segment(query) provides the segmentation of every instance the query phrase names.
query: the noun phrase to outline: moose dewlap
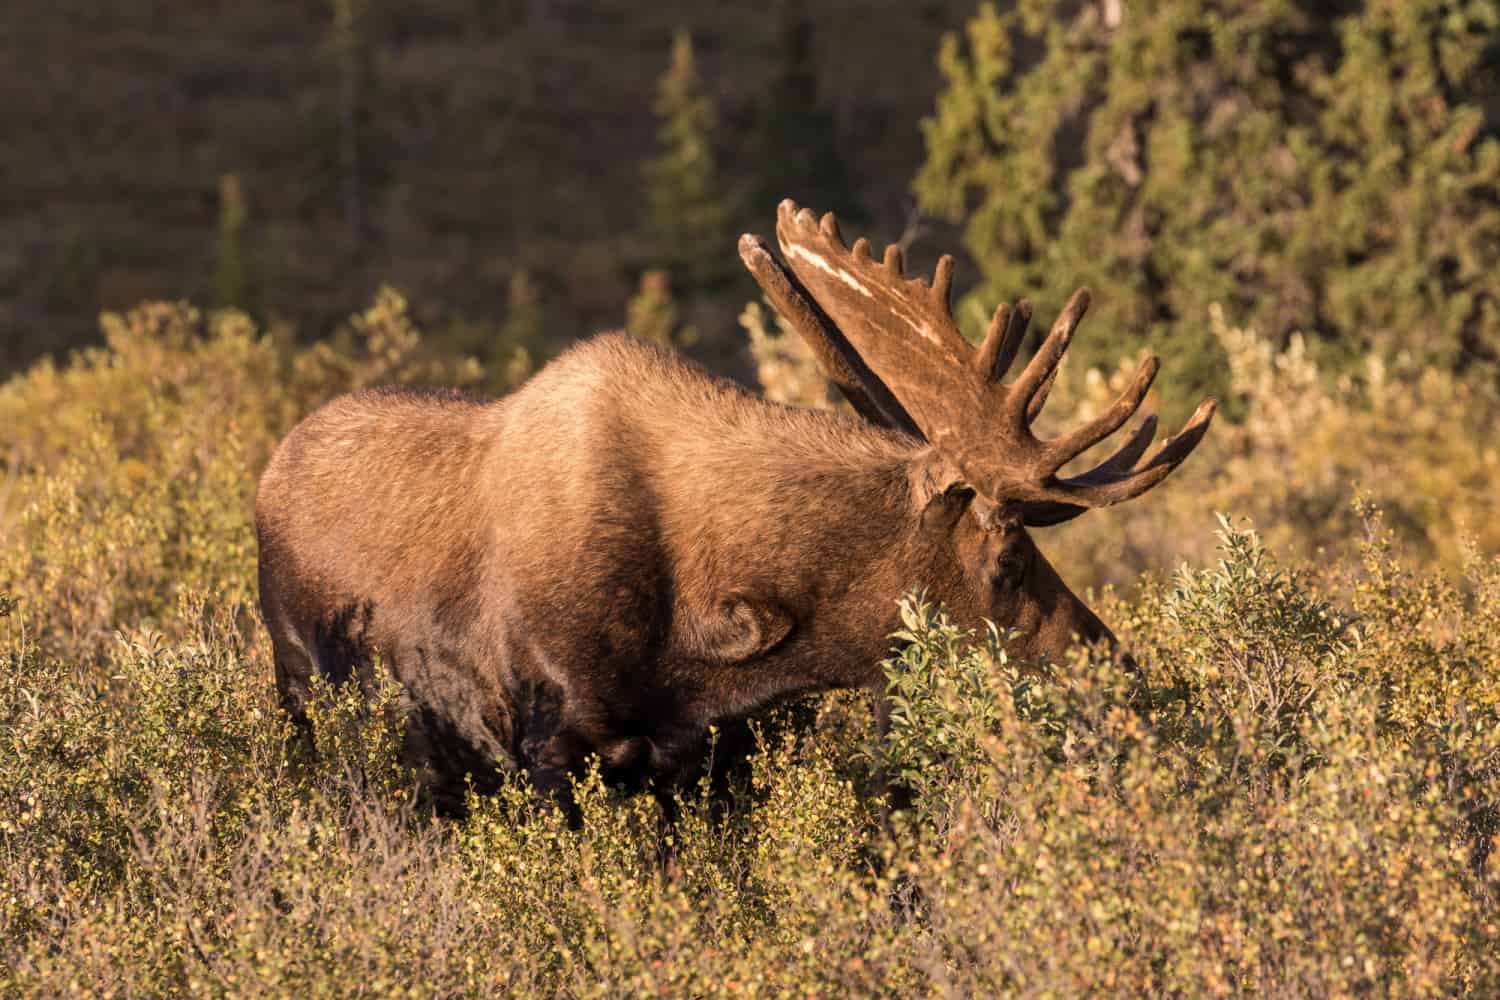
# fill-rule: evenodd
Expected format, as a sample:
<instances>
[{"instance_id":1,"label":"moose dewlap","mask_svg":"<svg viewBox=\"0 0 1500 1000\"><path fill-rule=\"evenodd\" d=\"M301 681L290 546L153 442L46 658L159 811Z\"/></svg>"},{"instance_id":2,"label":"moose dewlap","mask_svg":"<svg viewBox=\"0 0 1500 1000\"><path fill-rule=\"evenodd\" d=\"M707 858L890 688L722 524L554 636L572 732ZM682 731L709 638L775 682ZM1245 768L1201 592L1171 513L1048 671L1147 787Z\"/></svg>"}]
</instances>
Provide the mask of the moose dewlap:
<instances>
[{"instance_id":1,"label":"moose dewlap","mask_svg":"<svg viewBox=\"0 0 1500 1000\"><path fill-rule=\"evenodd\" d=\"M404 687L409 715L406 755L439 803L457 804L465 775L524 768L537 788L559 793L594 754L611 781L669 786L700 760L706 729L808 690L861 686L883 695L882 669L901 593L920 585L965 625L988 619L1016 633L1016 656L1057 654L1074 640L1114 642L1108 628L1063 584L1026 532L1140 495L1164 479L1204 437L1214 409L1207 400L1182 430L1149 456L1156 420L1147 416L1113 456L1076 477L1058 474L1067 463L1121 428L1142 403L1158 366L1149 358L1119 400L1095 419L1048 442L1031 431L1088 300L1080 290L1015 381L1002 382L1021 346L1031 307L1000 305L977 351L959 335L948 306L952 260L943 258L931 283L906 277L897 247L875 261L863 239L846 248L835 221L782 202L776 228L784 264L761 239L742 237L739 252L770 300L807 341L859 416L790 408L769 402L666 351L620 334L602 334L567 351L506 399L484 402L445 392L371 390L336 399L302 421L278 447L260 481L256 512L261 606L274 646L277 683L285 706L301 719L314 675L340 681L367 673L378 656Z\"/></svg>"}]
</instances>

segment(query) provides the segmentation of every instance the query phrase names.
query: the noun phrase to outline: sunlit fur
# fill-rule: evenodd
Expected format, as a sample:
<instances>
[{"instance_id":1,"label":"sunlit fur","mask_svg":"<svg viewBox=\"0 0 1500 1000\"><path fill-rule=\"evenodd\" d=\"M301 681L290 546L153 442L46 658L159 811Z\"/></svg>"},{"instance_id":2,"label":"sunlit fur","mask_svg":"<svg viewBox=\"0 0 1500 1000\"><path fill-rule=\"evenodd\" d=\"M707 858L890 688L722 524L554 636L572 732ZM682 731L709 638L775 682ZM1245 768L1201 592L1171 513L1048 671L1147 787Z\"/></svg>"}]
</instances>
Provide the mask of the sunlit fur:
<instances>
[{"instance_id":1,"label":"sunlit fur","mask_svg":"<svg viewBox=\"0 0 1500 1000\"><path fill-rule=\"evenodd\" d=\"M464 773L524 767L540 788L557 790L596 753L614 780L669 782L699 756L705 729L803 691L841 687L880 688L899 596L920 586L968 625L986 618L1019 630L1018 655L1057 653L1073 640L1110 638L1102 624L1063 584L1006 510L977 510L966 492L939 492L953 477L926 443L843 415L772 404L665 351L621 334L605 334L574 347L507 399L485 403L449 393L375 389L336 399L303 421L280 445L262 476L257 503L261 603L275 648L278 685L287 708L300 715L315 672L341 681L383 656L406 689L411 717L408 754L440 801L459 789Z\"/></svg>"}]
</instances>

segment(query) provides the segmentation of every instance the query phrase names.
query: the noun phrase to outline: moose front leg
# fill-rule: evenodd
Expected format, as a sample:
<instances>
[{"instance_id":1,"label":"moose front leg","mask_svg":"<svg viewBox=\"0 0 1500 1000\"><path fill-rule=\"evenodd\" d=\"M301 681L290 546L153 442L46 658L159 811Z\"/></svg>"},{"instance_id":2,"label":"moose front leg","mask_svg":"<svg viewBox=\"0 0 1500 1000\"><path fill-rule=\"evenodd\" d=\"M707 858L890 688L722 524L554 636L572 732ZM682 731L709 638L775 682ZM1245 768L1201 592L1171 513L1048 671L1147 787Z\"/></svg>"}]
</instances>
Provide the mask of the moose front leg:
<instances>
[{"instance_id":1,"label":"moose front leg","mask_svg":"<svg viewBox=\"0 0 1500 1000\"><path fill-rule=\"evenodd\" d=\"M525 685L519 711L515 755L538 798L561 807L575 827L581 819L574 795L574 783L596 765L605 784L638 790L654 779L666 779L660 759L662 748L644 733L618 731L602 705L567 698L558 685L543 682ZM658 780L666 788L671 780Z\"/></svg>"}]
</instances>

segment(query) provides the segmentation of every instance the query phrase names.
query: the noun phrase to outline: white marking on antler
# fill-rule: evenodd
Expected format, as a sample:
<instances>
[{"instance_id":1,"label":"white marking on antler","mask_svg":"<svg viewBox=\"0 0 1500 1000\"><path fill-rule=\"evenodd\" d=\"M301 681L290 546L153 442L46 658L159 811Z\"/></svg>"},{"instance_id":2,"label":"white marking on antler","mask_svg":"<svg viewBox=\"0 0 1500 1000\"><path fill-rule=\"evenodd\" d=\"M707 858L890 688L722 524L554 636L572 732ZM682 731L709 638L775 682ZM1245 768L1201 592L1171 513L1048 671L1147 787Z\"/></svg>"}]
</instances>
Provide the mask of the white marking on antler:
<instances>
[{"instance_id":1,"label":"white marking on antler","mask_svg":"<svg viewBox=\"0 0 1500 1000\"><path fill-rule=\"evenodd\" d=\"M925 340L941 348L947 348L942 339L938 336L929 322L919 316L899 307L893 303L889 307L890 311Z\"/></svg>"},{"instance_id":2,"label":"white marking on antler","mask_svg":"<svg viewBox=\"0 0 1500 1000\"><path fill-rule=\"evenodd\" d=\"M834 266L822 255L799 244L793 244L782 247L788 257L799 257L845 284L867 298L874 300L877 296L864 283L844 269ZM926 319L903 308L897 302L888 300L884 303L890 311L925 340L942 349L948 360L953 361L951 351L943 339Z\"/></svg>"},{"instance_id":3,"label":"white marking on antler","mask_svg":"<svg viewBox=\"0 0 1500 1000\"><path fill-rule=\"evenodd\" d=\"M800 257L839 280L864 296L873 299L875 294L854 276L843 269L834 267L821 255L798 244L793 244L784 248L788 256Z\"/></svg>"}]
</instances>

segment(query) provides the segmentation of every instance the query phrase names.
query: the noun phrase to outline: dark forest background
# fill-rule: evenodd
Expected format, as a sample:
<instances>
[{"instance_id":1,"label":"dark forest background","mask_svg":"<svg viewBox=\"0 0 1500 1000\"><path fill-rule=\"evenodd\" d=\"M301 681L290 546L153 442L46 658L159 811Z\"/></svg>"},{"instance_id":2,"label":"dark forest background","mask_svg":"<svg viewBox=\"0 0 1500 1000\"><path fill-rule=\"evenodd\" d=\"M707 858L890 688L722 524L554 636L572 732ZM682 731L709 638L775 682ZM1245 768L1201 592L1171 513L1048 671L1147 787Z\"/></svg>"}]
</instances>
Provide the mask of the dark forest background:
<instances>
[{"instance_id":1,"label":"dark forest background","mask_svg":"<svg viewBox=\"0 0 1500 1000\"><path fill-rule=\"evenodd\" d=\"M824 206L828 192L879 236L896 237L913 209L910 180L924 158L918 125L942 80L934 58L940 37L974 11L968 0L879 5L845 2L632 3L621 0L435 0L412 6L366 0L271 0L250 4L168 0L0 4L0 318L0 366L12 371L40 355L97 340L97 314L156 297L242 307L262 320L294 320L303 337L319 335L367 302L382 282L402 289L429 335L481 354L515 311L534 313L550 345L622 323L643 271L666 262L652 235L646 164L662 152L660 95L678 34L690 36L700 90L718 113L710 131L727 236L706 273L672 275L700 329L732 333L735 311L753 292L738 272L732 237L744 227L770 231L776 199L789 194Z\"/></svg>"},{"instance_id":2,"label":"dark forest background","mask_svg":"<svg viewBox=\"0 0 1500 1000\"><path fill-rule=\"evenodd\" d=\"M234 308L302 342L327 336L386 284L403 292L435 355L476 357L498 392L574 338L619 325L688 350L720 371L750 376L737 314L755 294L733 251L739 231L768 232L781 197L832 210L877 244L900 239L919 268L944 251L959 253L957 319L976 334L996 301L1029 294L1046 316L1080 283L1094 288L1097 335L1078 347L1078 364L1106 368L1146 344L1169 359L1168 417L1205 392L1230 393L1228 356L1208 321L1214 303L1279 349L1300 333L1330 376L1351 373L1370 357L1403 358L1494 387L1500 366L1500 90L1500 7L1492 0L1386 2L1035 0L1007 3L943 0L875 5L838 0L632 4L614 0L444 0L408 6L381 0L281 0L251 5L132 0L105 5L66 0L0 10L0 136L0 372L97 339L97 314L157 298Z\"/></svg>"}]
</instances>

